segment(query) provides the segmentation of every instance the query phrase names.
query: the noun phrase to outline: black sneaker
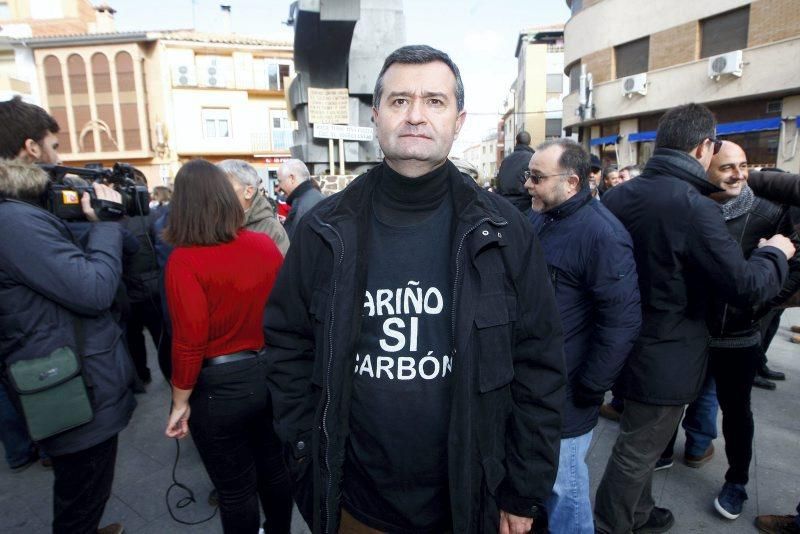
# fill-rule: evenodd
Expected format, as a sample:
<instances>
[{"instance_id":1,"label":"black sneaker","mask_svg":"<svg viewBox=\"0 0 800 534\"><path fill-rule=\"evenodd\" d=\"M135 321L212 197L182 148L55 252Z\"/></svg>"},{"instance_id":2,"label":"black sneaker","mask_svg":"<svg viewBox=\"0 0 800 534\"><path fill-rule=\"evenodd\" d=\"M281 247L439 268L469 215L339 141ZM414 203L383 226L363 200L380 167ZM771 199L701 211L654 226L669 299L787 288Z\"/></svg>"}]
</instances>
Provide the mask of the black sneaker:
<instances>
[{"instance_id":1,"label":"black sneaker","mask_svg":"<svg viewBox=\"0 0 800 534\"><path fill-rule=\"evenodd\" d=\"M670 458L659 458L655 465L654 471L664 470L671 468L674 464L673 460L670 456Z\"/></svg>"},{"instance_id":2,"label":"black sneaker","mask_svg":"<svg viewBox=\"0 0 800 534\"><path fill-rule=\"evenodd\" d=\"M731 520L738 518L742 511L744 501L748 499L744 485L726 482L717 498L715 498L714 505L716 510L724 517Z\"/></svg>"},{"instance_id":3,"label":"black sneaker","mask_svg":"<svg viewBox=\"0 0 800 534\"><path fill-rule=\"evenodd\" d=\"M674 517L670 510L665 508L655 507L652 510L647 522L639 528L634 530L634 534L653 534L666 532L670 530L674 523Z\"/></svg>"}]
</instances>

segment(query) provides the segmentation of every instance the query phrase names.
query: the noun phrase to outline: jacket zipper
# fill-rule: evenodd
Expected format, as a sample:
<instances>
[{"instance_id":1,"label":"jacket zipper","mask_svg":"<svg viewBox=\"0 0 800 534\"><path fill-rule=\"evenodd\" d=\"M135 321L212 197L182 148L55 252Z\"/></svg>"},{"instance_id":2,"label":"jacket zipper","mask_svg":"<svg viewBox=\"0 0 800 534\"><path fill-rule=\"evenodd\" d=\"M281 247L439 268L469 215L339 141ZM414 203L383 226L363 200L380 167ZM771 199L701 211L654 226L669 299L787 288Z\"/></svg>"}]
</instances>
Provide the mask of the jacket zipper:
<instances>
[{"instance_id":1,"label":"jacket zipper","mask_svg":"<svg viewBox=\"0 0 800 534\"><path fill-rule=\"evenodd\" d=\"M330 506L329 502L332 483L332 477L329 456L329 435L327 425L327 419L328 411L331 401L330 375L334 351L333 350L333 337L335 313L335 299L337 288L337 283L338 277L333 277L333 288L331 296L331 316L329 330L328 334L329 338L329 359L326 371L326 398L322 421L322 428L325 439L325 448L324 453L325 467L327 471L327 484L323 510L325 517L325 531L327 534L330 524ZM344 243L338 231L332 225L325 223L320 223L324 226L330 229L336 236L340 244L340 252L337 267L340 269L343 262L344 254Z\"/></svg>"},{"instance_id":2,"label":"jacket zipper","mask_svg":"<svg viewBox=\"0 0 800 534\"><path fill-rule=\"evenodd\" d=\"M461 236L457 250L456 259L456 272L453 284L451 311L451 335L452 353L454 357L456 353L456 338L455 334L456 324L456 298L457 300L456 290L461 272L461 264L460 257L466 237L478 227L485 222L490 222L497 226L503 227L508 225L508 222L504 220L498 221L494 221L487 217L481 219L471 227Z\"/></svg>"},{"instance_id":3,"label":"jacket zipper","mask_svg":"<svg viewBox=\"0 0 800 534\"><path fill-rule=\"evenodd\" d=\"M726 303L724 307L723 312L722 320L719 335L722 336L725 331L726 321L729 304ZM744 235L746 231L747 225L749 221L750 216L750 212L748 212L741 232L738 244L741 248Z\"/></svg>"}]
</instances>

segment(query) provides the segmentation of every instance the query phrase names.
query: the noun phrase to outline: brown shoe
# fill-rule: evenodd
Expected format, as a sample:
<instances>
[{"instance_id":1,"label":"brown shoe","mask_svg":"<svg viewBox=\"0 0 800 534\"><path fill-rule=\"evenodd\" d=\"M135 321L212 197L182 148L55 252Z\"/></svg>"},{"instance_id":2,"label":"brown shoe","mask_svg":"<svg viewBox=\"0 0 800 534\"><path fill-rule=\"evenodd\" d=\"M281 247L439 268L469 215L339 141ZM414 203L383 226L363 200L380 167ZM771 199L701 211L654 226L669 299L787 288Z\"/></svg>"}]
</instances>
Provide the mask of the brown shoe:
<instances>
[{"instance_id":1,"label":"brown shoe","mask_svg":"<svg viewBox=\"0 0 800 534\"><path fill-rule=\"evenodd\" d=\"M792 325L794 326L790 326L790 330L795 333L800 333L800 325ZM781 516L766 516L769 517L783 517Z\"/></svg>"},{"instance_id":2,"label":"brown shoe","mask_svg":"<svg viewBox=\"0 0 800 534\"><path fill-rule=\"evenodd\" d=\"M684 461L687 466L693 468L699 468L703 465L708 462L713 458L715 451L714 446L712 442L708 448L702 455L698 456L687 454L684 455Z\"/></svg>"},{"instance_id":3,"label":"brown shoe","mask_svg":"<svg viewBox=\"0 0 800 534\"><path fill-rule=\"evenodd\" d=\"M770 534L800 534L800 528L795 521L795 516L789 515L777 516L779 515L762 515L755 518L755 525L761 533Z\"/></svg>"},{"instance_id":4,"label":"brown shoe","mask_svg":"<svg viewBox=\"0 0 800 534\"><path fill-rule=\"evenodd\" d=\"M124 534L124 528L121 524L117 523L113 523L108 525L97 530L97 534Z\"/></svg>"},{"instance_id":5,"label":"brown shoe","mask_svg":"<svg viewBox=\"0 0 800 534\"><path fill-rule=\"evenodd\" d=\"M795 334L790 337L790 341L793 343L800 344L800 334Z\"/></svg>"},{"instance_id":6,"label":"brown shoe","mask_svg":"<svg viewBox=\"0 0 800 534\"><path fill-rule=\"evenodd\" d=\"M621 413L614 409L611 404L602 404L599 409L599 416L603 417L612 421L618 422L621 417Z\"/></svg>"}]
</instances>

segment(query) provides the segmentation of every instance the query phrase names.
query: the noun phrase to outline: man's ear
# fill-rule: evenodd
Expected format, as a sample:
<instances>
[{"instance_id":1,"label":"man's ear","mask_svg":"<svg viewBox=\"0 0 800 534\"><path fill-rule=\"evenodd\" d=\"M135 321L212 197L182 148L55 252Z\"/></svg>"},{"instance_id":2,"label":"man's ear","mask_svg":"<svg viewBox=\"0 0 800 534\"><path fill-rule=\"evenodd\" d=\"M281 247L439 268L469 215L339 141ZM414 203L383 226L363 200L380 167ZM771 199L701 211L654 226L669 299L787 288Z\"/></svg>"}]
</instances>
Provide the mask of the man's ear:
<instances>
[{"instance_id":1,"label":"man's ear","mask_svg":"<svg viewBox=\"0 0 800 534\"><path fill-rule=\"evenodd\" d=\"M697 145L693 151L694 153L694 157L698 160L702 160L706 153L708 149L707 144L705 139Z\"/></svg>"},{"instance_id":2,"label":"man's ear","mask_svg":"<svg viewBox=\"0 0 800 534\"><path fill-rule=\"evenodd\" d=\"M244 197L247 201L248 200L252 199L255 195L255 189L253 186L249 185L245 187L244 193Z\"/></svg>"},{"instance_id":3,"label":"man's ear","mask_svg":"<svg viewBox=\"0 0 800 534\"><path fill-rule=\"evenodd\" d=\"M28 138L25 141L17 156L19 159L28 163L33 163L37 161L41 158L41 148L39 144L32 139Z\"/></svg>"}]
</instances>

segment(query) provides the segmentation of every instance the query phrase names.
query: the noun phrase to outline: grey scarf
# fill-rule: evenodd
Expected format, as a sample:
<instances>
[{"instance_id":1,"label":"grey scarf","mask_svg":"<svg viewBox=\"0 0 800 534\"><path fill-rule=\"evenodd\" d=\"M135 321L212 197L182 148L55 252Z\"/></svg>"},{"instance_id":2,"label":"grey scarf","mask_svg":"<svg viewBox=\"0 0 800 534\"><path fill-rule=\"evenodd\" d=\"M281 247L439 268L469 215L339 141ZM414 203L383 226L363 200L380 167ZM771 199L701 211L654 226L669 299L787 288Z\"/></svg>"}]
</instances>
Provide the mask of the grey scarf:
<instances>
[{"instance_id":1,"label":"grey scarf","mask_svg":"<svg viewBox=\"0 0 800 534\"><path fill-rule=\"evenodd\" d=\"M721 205L724 218L727 221L734 219L750 211L755 201L755 195L746 183L742 189L741 193L736 197L728 201Z\"/></svg>"}]
</instances>

